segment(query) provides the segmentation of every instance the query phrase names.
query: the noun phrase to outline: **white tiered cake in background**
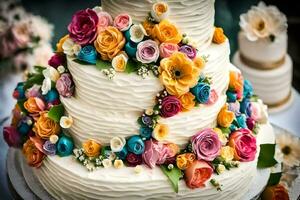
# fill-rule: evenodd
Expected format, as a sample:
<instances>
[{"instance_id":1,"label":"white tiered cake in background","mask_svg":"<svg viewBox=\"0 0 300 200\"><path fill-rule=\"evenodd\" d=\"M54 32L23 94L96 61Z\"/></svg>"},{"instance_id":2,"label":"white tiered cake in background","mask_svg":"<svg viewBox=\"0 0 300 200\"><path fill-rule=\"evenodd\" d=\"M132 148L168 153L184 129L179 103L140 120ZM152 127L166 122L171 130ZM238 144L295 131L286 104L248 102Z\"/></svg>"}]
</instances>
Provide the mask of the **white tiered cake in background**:
<instances>
[{"instance_id":1,"label":"white tiered cake in background","mask_svg":"<svg viewBox=\"0 0 300 200\"><path fill-rule=\"evenodd\" d=\"M262 1L257 6L253 6L247 13L240 15L240 24L241 30L238 36L239 50L234 56L233 62L242 72L245 78L249 79L253 83L254 91L268 106L270 112L278 112L287 108L292 102L293 97L292 92L292 62L291 58L287 53L287 20L284 14L279 11L275 6L266 6Z\"/></svg>"}]
</instances>

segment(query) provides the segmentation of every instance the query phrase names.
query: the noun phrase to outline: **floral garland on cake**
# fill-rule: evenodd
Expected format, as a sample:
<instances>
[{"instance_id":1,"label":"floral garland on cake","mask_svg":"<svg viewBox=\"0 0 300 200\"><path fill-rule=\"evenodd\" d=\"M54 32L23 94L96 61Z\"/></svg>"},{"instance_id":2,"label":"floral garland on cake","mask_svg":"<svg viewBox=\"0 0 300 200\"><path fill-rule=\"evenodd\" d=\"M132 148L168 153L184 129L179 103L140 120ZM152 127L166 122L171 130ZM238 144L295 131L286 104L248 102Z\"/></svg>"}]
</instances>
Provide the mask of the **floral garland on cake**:
<instances>
[{"instance_id":1,"label":"floral garland on cake","mask_svg":"<svg viewBox=\"0 0 300 200\"><path fill-rule=\"evenodd\" d=\"M168 118L190 110L200 104L212 105L217 101L218 95L210 86L210 78L203 76L202 71L206 61L206 57L197 56L197 51L186 36L181 34L175 25L166 19L169 9L166 3L159 2L154 4L147 20L141 25L132 24L131 16L127 14L120 14L113 19L109 14L98 8L78 11L73 17L68 27L69 34L59 41L55 55L49 61L50 68L45 69L37 66L34 74L30 74L26 82L18 84L13 95L18 102L13 112L13 119L10 127L4 127L4 138L9 146L22 147L29 166L40 167L46 155L70 156L73 152L75 158L90 171L102 167L107 168L113 166L118 169L124 166L135 167L136 173L140 173L142 169L139 165L144 164L150 168L159 166L170 181L175 191L178 192L178 181L183 177L188 187L194 188L204 187L206 180L221 190L221 184L216 180L211 178L213 172L220 174L234 167L238 167L239 163L253 161L257 152L256 135L260 123L266 122L267 118L263 104L254 96L251 84L237 71L231 71L229 87L227 91L227 102L221 110L217 118L217 128L207 128L196 133L183 148L173 143L168 143L169 127L164 124L160 123L160 118ZM112 79L112 72L135 72L140 75L147 74L150 70L160 79L165 89L156 95L156 103L152 109L146 109L136 121L140 126L139 132L129 138L115 137L111 139L109 146L104 146L92 139L82 143L82 148L74 149L73 139L68 136L67 131L72 125L73 121L71 116L64 116L64 109L58 97L70 98L74 92L74 84L66 64L66 56L72 57L77 62L94 64ZM220 44L227 40L221 28L216 28L213 38L213 43ZM79 25L84 21L88 26Z\"/></svg>"}]
</instances>

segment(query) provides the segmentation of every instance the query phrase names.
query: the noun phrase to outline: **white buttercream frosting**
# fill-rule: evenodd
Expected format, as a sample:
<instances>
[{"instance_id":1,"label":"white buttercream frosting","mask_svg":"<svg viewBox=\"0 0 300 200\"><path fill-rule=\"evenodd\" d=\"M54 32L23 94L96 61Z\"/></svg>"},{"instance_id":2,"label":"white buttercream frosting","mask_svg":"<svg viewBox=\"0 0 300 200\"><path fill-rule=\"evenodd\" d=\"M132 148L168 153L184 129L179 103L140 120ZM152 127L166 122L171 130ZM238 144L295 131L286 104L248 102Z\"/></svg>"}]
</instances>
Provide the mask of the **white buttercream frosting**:
<instances>
[{"instance_id":1,"label":"white buttercream frosting","mask_svg":"<svg viewBox=\"0 0 300 200\"><path fill-rule=\"evenodd\" d=\"M214 31L214 16L215 12L214 7L214 0L164 0L168 5L170 10L169 13L168 18L171 22L176 24L183 34L184 32L198 44L199 49L203 49L211 43L211 39ZM154 0L125 0L127 1L119 0L102 0L102 6L103 10L109 12L114 17L121 13L127 12L132 17L133 23L139 23L145 20L152 8L152 5L158 1Z\"/></svg>"}]
</instances>

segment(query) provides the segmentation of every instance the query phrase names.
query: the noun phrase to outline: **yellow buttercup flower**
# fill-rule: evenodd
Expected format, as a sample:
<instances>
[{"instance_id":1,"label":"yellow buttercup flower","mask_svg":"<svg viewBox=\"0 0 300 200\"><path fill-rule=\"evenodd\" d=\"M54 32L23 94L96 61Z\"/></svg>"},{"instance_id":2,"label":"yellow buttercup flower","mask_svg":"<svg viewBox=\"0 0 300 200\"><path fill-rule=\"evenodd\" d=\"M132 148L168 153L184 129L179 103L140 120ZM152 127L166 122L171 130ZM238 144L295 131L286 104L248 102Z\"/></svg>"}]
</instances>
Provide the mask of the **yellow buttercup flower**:
<instances>
[{"instance_id":1,"label":"yellow buttercup flower","mask_svg":"<svg viewBox=\"0 0 300 200\"><path fill-rule=\"evenodd\" d=\"M227 162L232 161L234 157L234 149L232 147L228 146L225 146L221 148L220 156Z\"/></svg>"},{"instance_id":2,"label":"yellow buttercup flower","mask_svg":"<svg viewBox=\"0 0 300 200\"><path fill-rule=\"evenodd\" d=\"M196 157L195 154L191 153L184 153L186 154L181 154L176 157L176 164L179 169L184 170L186 169L192 164Z\"/></svg>"},{"instance_id":3,"label":"yellow buttercup flower","mask_svg":"<svg viewBox=\"0 0 300 200\"><path fill-rule=\"evenodd\" d=\"M95 49L96 47L97 52L99 52L101 56L101 59L111 61L121 50L124 47L125 43L125 39L122 33L117 28L110 26L103 31L99 33L94 43Z\"/></svg>"},{"instance_id":4,"label":"yellow buttercup flower","mask_svg":"<svg viewBox=\"0 0 300 200\"><path fill-rule=\"evenodd\" d=\"M162 141L166 139L169 133L169 128L168 126L164 124L160 124L158 123L154 129L153 132L153 136L152 134L153 138L154 138L159 141Z\"/></svg>"},{"instance_id":5,"label":"yellow buttercup flower","mask_svg":"<svg viewBox=\"0 0 300 200\"><path fill-rule=\"evenodd\" d=\"M93 140L89 140L85 142L84 142L82 146L83 146L84 152L87 156L91 157L95 157L99 155L100 154L101 146L100 144Z\"/></svg>"},{"instance_id":6,"label":"yellow buttercup flower","mask_svg":"<svg viewBox=\"0 0 300 200\"><path fill-rule=\"evenodd\" d=\"M230 126L233 121L235 117L235 114L231 111L228 110L228 106L226 103L222 108L218 115L217 120L218 124L221 126L226 128Z\"/></svg>"},{"instance_id":7,"label":"yellow buttercup flower","mask_svg":"<svg viewBox=\"0 0 300 200\"><path fill-rule=\"evenodd\" d=\"M218 27L216 27L214 33L213 38L213 42L217 44L221 44L221 43L225 42L226 38L226 37L222 28Z\"/></svg>"},{"instance_id":8,"label":"yellow buttercup flower","mask_svg":"<svg viewBox=\"0 0 300 200\"><path fill-rule=\"evenodd\" d=\"M63 52L63 47L62 49L63 44L69 37L68 33L67 35L66 35L60 39L58 43L56 45L56 52Z\"/></svg>"},{"instance_id":9,"label":"yellow buttercup flower","mask_svg":"<svg viewBox=\"0 0 300 200\"><path fill-rule=\"evenodd\" d=\"M184 94L188 92L190 88L195 86L197 83L201 70L197 67L196 67L194 62L191 60L184 54L180 52L174 52L170 57L162 59L160 63L159 72L160 73L159 77L162 83L166 88L169 94L179 97Z\"/></svg>"},{"instance_id":10,"label":"yellow buttercup flower","mask_svg":"<svg viewBox=\"0 0 300 200\"><path fill-rule=\"evenodd\" d=\"M190 109L194 108L195 104L195 100L194 102L195 97L192 93L188 92L179 97L179 99L181 103L182 107L182 111L186 112L187 111L192 110Z\"/></svg>"},{"instance_id":11,"label":"yellow buttercup flower","mask_svg":"<svg viewBox=\"0 0 300 200\"><path fill-rule=\"evenodd\" d=\"M182 35L174 24L171 23L167 20L162 20L160 23L155 25L153 29L153 36L158 39L162 44L164 42L169 43L173 43L178 44L182 39Z\"/></svg>"},{"instance_id":12,"label":"yellow buttercup flower","mask_svg":"<svg viewBox=\"0 0 300 200\"><path fill-rule=\"evenodd\" d=\"M52 120L53 119L48 118L48 113L46 112L44 112L40 114L40 116L34 125L33 130L35 132L37 136L43 139L49 139L51 135L55 135L59 134L60 130L61 130L59 124Z\"/></svg>"}]
</instances>

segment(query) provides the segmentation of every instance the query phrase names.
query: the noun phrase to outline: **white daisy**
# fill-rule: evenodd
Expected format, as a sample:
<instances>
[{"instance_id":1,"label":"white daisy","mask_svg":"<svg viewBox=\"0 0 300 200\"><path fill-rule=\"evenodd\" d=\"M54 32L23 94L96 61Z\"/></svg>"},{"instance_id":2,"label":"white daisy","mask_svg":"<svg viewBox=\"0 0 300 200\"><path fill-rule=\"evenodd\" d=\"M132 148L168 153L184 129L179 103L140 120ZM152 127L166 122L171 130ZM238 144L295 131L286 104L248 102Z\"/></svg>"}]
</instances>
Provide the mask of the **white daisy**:
<instances>
[{"instance_id":1,"label":"white daisy","mask_svg":"<svg viewBox=\"0 0 300 200\"><path fill-rule=\"evenodd\" d=\"M290 167L296 166L300 166L300 140L299 138L289 134L278 134L276 137L276 142L281 150L281 151L283 154L283 163L286 165Z\"/></svg>"}]
</instances>

